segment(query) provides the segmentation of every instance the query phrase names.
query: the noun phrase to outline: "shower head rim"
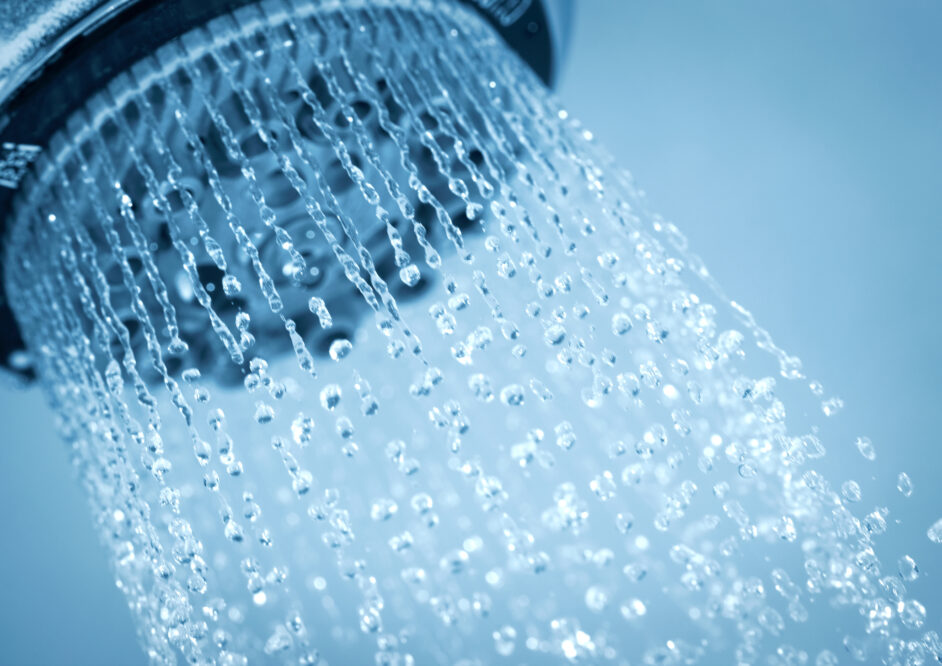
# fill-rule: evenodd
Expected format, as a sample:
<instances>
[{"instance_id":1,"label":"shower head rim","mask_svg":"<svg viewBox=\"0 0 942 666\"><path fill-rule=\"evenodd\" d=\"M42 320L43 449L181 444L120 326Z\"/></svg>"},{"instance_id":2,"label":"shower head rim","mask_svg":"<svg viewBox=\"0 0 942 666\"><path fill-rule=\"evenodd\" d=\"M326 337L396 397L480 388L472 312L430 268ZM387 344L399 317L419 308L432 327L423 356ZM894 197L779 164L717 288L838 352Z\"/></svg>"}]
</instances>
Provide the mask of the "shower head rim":
<instances>
[{"instance_id":1,"label":"shower head rim","mask_svg":"<svg viewBox=\"0 0 942 666\"><path fill-rule=\"evenodd\" d=\"M40 104L32 103L29 97L60 77L74 57L88 52L98 39L119 39L110 35L140 17L148 29L147 41L140 43L123 39L135 49L118 66L94 73L91 82L72 94L55 112L54 121L45 124L58 126L61 118L79 106L90 94L103 87L116 74L165 43L221 14L236 10L259 0L204 0L196 10L183 0L100 0L84 13L48 37L46 41L21 57L19 63L13 66L3 60L11 57L0 52L0 144L29 146L39 145L52 133L47 131L30 132L28 127L16 127L17 116L23 108L34 110ZM501 4L513 4L514 0L455 0L479 11L504 40L531 68L550 87L555 83L568 39L572 0L517 0L526 10L513 14L508 21ZM185 7L189 15L181 17ZM0 21L5 18L0 8Z\"/></svg>"}]
</instances>

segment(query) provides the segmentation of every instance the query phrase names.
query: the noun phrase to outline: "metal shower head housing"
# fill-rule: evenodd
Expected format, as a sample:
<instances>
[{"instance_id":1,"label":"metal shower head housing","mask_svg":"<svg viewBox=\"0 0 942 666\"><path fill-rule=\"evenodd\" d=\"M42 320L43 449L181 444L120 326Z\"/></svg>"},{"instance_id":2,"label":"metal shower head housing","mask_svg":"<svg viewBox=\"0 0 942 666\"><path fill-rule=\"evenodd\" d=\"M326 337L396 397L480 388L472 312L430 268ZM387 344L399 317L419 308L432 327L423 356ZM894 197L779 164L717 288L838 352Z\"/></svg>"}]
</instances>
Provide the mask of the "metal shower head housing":
<instances>
[{"instance_id":1,"label":"metal shower head housing","mask_svg":"<svg viewBox=\"0 0 942 666\"><path fill-rule=\"evenodd\" d=\"M7 237L12 205L17 191L41 151L48 149L48 141L69 115L120 74L157 51L164 44L226 12L251 4L250 0L208 0L198 3L170 0L158 3L147 0L37 0L25 3L6 3L0 10L0 30L5 36L6 45L0 52L0 236ZM461 0L479 10L508 45L549 85L556 79L567 39L570 14L570 0ZM0 289L0 367L22 378L33 377L33 369L5 295ZM435 2L421 2L434 9Z\"/></svg>"}]
</instances>

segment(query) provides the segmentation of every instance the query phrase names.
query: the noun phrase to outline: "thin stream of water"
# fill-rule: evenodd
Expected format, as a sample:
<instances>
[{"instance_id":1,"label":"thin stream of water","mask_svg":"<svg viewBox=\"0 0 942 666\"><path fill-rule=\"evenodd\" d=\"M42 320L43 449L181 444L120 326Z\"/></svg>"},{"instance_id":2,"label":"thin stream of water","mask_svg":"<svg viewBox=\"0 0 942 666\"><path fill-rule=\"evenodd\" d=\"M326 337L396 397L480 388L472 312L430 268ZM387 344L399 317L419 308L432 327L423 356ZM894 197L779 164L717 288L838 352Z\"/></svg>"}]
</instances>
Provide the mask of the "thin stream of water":
<instances>
[{"instance_id":1,"label":"thin stream of water","mask_svg":"<svg viewBox=\"0 0 942 666\"><path fill-rule=\"evenodd\" d=\"M57 133L20 192L6 265L10 298L73 456L148 656L155 663L634 663L913 664L942 659L942 646L920 594L919 562L903 557L894 568L879 557L893 507L868 508L855 481L833 486L817 468L827 448L876 460L879 452L869 440L829 441L829 424L841 408L710 276L676 227L651 213L630 180L474 12L450 0L361 0L351 3L266 0L192 31L116 78ZM904 472L896 480L903 503L913 492ZM942 543L942 522L927 537Z\"/></svg>"}]
</instances>

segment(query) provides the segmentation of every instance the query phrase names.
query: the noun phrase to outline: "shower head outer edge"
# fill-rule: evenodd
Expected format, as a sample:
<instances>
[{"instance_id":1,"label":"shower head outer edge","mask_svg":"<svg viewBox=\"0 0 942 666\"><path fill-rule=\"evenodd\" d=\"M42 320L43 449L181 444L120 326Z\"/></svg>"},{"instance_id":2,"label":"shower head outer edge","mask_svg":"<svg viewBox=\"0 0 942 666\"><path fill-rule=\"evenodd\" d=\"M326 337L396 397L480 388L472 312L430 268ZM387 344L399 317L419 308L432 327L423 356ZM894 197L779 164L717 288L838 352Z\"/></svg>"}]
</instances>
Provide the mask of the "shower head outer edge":
<instances>
[{"instance_id":1,"label":"shower head outer edge","mask_svg":"<svg viewBox=\"0 0 942 666\"><path fill-rule=\"evenodd\" d=\"M5 243L7 218L21 177L28 170L34 154L39 151L70 114L112 78L164 44L223 13L230 12L256 0L202 0L197 3L182 0L33 0L30 12L0 8L0 23L7 33L9 46L0 51L0 240ZM457 0L480 11L500 35L546 84L553 85L568 39L572 0ZM29 381L36 376L4 291L0 288L0 378ZM0 250L0 287L3 281L3 254ZM64 23L56 19L64 15L73 16Z\"/></svg>"}]
</instances>

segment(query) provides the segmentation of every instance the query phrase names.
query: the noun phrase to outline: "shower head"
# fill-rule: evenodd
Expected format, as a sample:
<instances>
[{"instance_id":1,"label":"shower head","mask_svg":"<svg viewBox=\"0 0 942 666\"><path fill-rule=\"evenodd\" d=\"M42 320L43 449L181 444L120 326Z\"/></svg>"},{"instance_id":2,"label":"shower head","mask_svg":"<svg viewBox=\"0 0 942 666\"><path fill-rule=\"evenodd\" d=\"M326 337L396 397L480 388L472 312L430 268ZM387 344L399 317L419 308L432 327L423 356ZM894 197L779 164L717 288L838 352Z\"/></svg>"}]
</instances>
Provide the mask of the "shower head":
<instances>
[{"instance_id":1,"label":"shower head","mask_svg":"<svg viewBox=\"0 0 942 666\"><path fill-rule=\"evenodd\" d=\"M25 178L34 171L39 153L49 151L51 138L64 125L68 117L107 86L143 60L154 63L153 55L169 42L203 26L243 7L242 17L248 15L255 0L205 0L201 2L134 0L36 0L26 3L8 3L0 8L0 25L8 44L0 53L0 237L5 241L0 257L0 281L3 274L3 259L16 194ZM505 42L548 85L555 81L568 37L570 0L459 0L480 12ZM0 290L0 373L31 379L35 374L4 290ZM325 350L328 339L318 346Z\"/></svg>"}]
</instances>

